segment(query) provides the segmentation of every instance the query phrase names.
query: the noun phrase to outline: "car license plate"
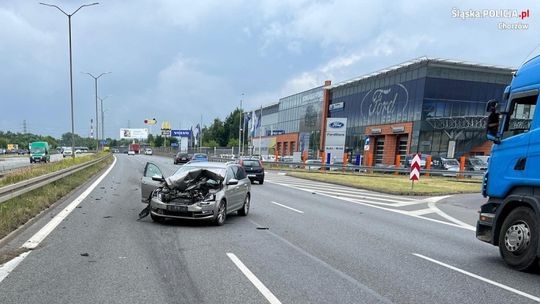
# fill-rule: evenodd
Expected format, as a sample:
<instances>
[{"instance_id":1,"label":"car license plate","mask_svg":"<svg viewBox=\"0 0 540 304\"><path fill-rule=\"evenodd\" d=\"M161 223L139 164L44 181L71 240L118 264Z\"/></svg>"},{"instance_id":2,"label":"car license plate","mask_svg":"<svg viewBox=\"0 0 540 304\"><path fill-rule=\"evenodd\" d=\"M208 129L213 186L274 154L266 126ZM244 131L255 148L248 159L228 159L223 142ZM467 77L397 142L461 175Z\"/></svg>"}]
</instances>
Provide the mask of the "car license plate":
<instances>
[{"instance_id":1,"label":"car license plate","mask_svg":"<svg viewBox=\"0 0 540 304\"><path fill-rule=\"evenodd\" d=\"M182 158L182 160L186 160L186 158Z\"/></svg>"},{"instance_id":2,"label":"car license plate","mask_svg":"<svg viewBox=\"0 0 540 304\"><path fill-rule=\"evenodd\" d=\"M167 208L167 210L175 212L187 212L187 206L168 205Z\"/></svg>"},{"instance_id":3,"label":"car license plate","mask_svg":"<svg viewBox=\"0 0 540 304\"><path fill-rule=\"evenodd\" d=\"M256 177L256 175L254 174L248 174L248 177Z\"/></svg>"}]
</instances>

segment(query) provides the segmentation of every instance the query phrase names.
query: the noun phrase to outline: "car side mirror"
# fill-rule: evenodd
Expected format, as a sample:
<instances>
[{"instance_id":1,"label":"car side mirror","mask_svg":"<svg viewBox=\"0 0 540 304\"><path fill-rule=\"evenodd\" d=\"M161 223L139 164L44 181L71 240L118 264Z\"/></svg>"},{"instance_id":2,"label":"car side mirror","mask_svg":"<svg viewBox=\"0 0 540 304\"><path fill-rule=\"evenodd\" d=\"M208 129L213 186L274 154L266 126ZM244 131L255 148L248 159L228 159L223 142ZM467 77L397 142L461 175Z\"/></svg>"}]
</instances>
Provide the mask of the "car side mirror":
<instances>
[{"instance_id":1,"label":"car side mirror","mask_svg":"<svg viewBox=\"0 0 540 304\"><path fill-rule=\"evenodd\" d=\"M499 131L500 118L500 114L497 110L498 106L498 102L495 100L489 100L486 105L486 111L490 113L487 119L486 127L486 131L487 139L494 142L494 143L499 144L500 142L500 138L498 133Z\"/></svg>"},{"instance_id":2,"label":"car side mirror","mask_svg":"<svg viewBox=\"0 0 540 304\"><path fill-rule=\"evenodd\" d=\"M152 179L154 181L163 182L166 180L161 176L153 176Z\"/></svg>"},{"instance_id":3,"label":"car side mirror","mask_svg":"<svg viewBox=\"0 0 540 304\"><path fill-rule=\"evenodd\" d=\"M227 185L237 185L239 181L236 179L230 179L227 183Z\"/></svg>"}]
</instances>

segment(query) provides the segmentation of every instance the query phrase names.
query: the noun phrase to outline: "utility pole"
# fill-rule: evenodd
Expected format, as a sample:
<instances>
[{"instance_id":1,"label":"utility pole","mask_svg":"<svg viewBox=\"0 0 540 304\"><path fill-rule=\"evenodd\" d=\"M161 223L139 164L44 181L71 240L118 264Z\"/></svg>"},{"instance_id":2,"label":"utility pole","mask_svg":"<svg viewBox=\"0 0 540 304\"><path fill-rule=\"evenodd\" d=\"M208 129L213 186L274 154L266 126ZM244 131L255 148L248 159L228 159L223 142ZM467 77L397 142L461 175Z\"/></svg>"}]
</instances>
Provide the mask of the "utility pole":
<instances>
[{"instance_id":1,"label":"utility pole","mask_svg":"<svg viewBox=\"0 0 540 304\"><path fill-rule=\"evenodd\" d=\"M55 5L48 4L39 2L39 4L50 7L54 7L64 14L64 15L68 17L68 22L69 44L69 57L70 79L70 93L71 115L71 133L72 145L71 147L73 152L75 151L75 143L74 122L74 105L73 86L72 51L72 44L71 17L81 9L88 6L98 5L99 3L95 3L82 5L76 10L70 14L67 13L59 7ZM75 158L75 153L72 152L72 157Z\"/></svg>"},{"instance_id":2,"label":"utility pole","mask_svg":"<svg viewBox=\"0 0 540 304\"><path fill-rule=\"evenodd\" d=\"M23 120L23 134L27 134L27 124L26 120Z\"/></svg>"}]
</instances>

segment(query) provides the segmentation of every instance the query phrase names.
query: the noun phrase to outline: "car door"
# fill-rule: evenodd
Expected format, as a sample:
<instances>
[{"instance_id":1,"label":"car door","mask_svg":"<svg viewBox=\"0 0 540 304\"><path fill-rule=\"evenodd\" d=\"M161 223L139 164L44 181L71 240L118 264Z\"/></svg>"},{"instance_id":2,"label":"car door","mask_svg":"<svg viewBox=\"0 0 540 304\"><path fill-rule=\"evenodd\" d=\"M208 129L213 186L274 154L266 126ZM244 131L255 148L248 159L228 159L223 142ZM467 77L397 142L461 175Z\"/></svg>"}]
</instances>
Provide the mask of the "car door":
<instances>
[{"instance_id":1,"label":"car door","mask_svg":"<svg viewBox=\"0 0 540 304\"><path fill-rule=\"evenodd\" d=\"M238 184L239 187L238 192L239 197L238 198L238 203L239 207L237 208L242 208L245 198L250 188L251 184L251 182L247 176L245 169L238 165L234 165L233 170L235 174L236 179L239 181Z\"/></svg>"},{"instance_id":2,"label":"car door","mask_svg":"<svg viewBox=\"0 0 540 304\"><path fill-rule=\"evenodd\" d=\"M236 176L234 172L233 166L228 166L226 172L226 194L228 205L227 207L228 211L233 211L238 209L239 205L238 201L240 200L240 181L238 181L238 184L234 185L228 185L229 181L233 179L236 179Z\"/></svg>"},{"instance_id":3,"label":"car door","mask_svg":"<svg viewBox=\"0 0 540 304\"><path fill-rule=\"evenodd\" d=\"M145 166L144 172L141 181L141 196L142 194L141 201L144 203L149 203L151 194L154 190L160 186L162 182L151 179L154 177L164 178L162 172L157 165L150 162L147 162Z\"/></svg>"}]
</instances>

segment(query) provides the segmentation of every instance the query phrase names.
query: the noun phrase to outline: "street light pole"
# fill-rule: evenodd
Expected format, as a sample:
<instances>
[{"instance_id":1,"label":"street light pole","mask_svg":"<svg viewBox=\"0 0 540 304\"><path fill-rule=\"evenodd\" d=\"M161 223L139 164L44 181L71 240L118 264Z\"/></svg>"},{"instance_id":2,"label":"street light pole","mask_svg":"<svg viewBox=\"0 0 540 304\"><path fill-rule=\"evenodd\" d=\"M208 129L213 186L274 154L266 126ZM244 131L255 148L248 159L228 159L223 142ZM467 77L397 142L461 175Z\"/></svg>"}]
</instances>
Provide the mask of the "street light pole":
<instances>
[{"instance_id":1,"label":"street light pole","mask_svg":"<svg viewBox=\"0 0 540 304\"><path fill-rule=\"evenodd\" d=\"M71 137L72 157L75 157L74 149L75 145L74 121L74 106L73 89L73 85L72 52L72 45L71 22L71 17L81 9L88 6L98 5L99 3L95 3L82 5L72 13L70 14L67 13L59 7L55 5L48 4L39 2L39 4L50 7L53 7L57 9L61 12L68 17L68 22L69 44L69 55L70 77L70 94L71 116Z\"/></svg>"},{"instance_id":2,"label":"street light pole","mask_svg":"<svg viewBox=\"0 0 540 304\"><path fill-rule=\"evenodd\" d=\"M99 124L98 117L98 79L104 75L109 74L112 72L108 72L102 73L98 76L97 77L90 73L85 72L83 73L88 75L94 79L95 89L95 98L96 118L96 152L100 151L99 150L99 132L98 128ZM103 129L102 132L103 134Z\"/></svg>"},{"instance_id":3,"label":"street light pole","mask_svg":"<svg viewBox=\"0 0 540 304\"><path fill-rule=\"evenodd\" d=\"M100 101L101 111L101 136L102 140L105 140L104 129L104 112L103 101L109 97L109 95L102 98L97 97Z\"/></svg>"}]
</instances>

